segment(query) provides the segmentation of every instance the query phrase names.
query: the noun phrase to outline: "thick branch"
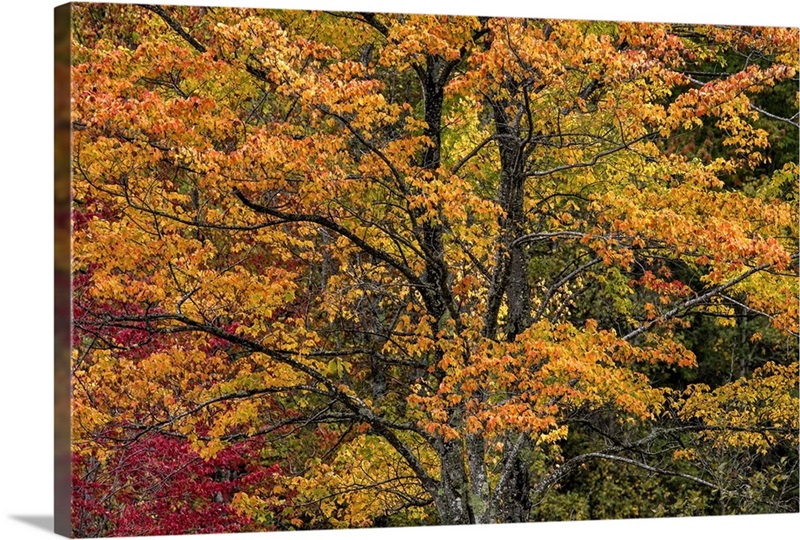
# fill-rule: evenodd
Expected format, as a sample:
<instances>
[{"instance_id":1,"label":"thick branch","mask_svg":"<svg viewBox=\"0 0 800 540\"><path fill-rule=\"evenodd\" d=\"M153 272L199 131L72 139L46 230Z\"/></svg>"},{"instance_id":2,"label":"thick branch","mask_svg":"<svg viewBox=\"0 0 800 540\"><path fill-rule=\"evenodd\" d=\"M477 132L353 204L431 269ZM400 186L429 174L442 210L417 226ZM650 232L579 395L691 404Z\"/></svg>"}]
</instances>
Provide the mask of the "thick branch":
<instances>
[{"instance_id":1,"label":"thick branch","mask_svg":"<svg viewBox=\"0 0 800 540\"><path fill-rule=\"evenodd\" d=\"M361 144L381 159L387 166L394 177L402 187L402 178L397 169L385 155L376 147L364 139L364 137L356 130L352 126L348 120L339 114L332 112L321 107L317 108L324 114L330 115L340 121L348 130L352 135L356 137Z\"/></svg>"},{"instance_id":2,"label":"thick branch","mask_svg":"<svg viewBox=\"0 0 800 540\"><path fill-rule=\"evenodd\" d=\"M410 449L404 444L392 430L396 429L416 432L429 441L427 434L410 425L395 423L376 414L359 397L349 395L341 389L340 385L313 368L293 359L287 355L266 347L257 342L240 335L234 334L215 326L201 323L185 316L172 314L159 314L146 317L140 316L119 317L121 321L132 321L155 320L179 322L191 328L217 337L241 346L250 351L265 354L277 361L307 375L328 389L325 393L338 400L360 420L367 423L399 453L418 477L423 485L433 496L439 483L427 474L423 465ZM244 394L231 394L228 399L248 397ZM263 390L255 393L265 393Z\"/></svg>"},{"instance_id":3,"label":"thick branch","mask_svg":"<svg viewBox=\"0 0 800 540\"><path fill-rule=\"evenodd\" d=\"M160 6L146 5L141 5L141 7L155 13L171 28L196 50L201 53L205 53L207 48L187 32L178 21L171 16ZM262 70L252 65L246 65L246 71L258 79L264 82L268 82L267 74Z\"/></svg>"},{"instance_id":4,"label":"thick branch","mask_svg":"<svg viewBox=\"0 0 800 540\"><path fill-rule=\"evenodd\" d=\"M315 214L297 214L285 213L277 210L254 202L248 198L236 187L233 192L245 206L257 212L290 222L304 222L315 223L348 239L369 255L388 264L403 275L413 286L424 287L420 280L409 267L388 253L371 245L351 231L347 229L330 219Z\"/></svg>"},{"instance_id":5,"label":"thick branch","mask_svg":"<svg viewBox=\"0 0 800 540\"><path fill-rule=\"evenodd\" d=\"M156 14L188 43L200 53L206 53L206 47L189 34L182 26L179 22L168 14L163 7L152 5L141 5L139 6Z\"/></svg>"}]
</instances>

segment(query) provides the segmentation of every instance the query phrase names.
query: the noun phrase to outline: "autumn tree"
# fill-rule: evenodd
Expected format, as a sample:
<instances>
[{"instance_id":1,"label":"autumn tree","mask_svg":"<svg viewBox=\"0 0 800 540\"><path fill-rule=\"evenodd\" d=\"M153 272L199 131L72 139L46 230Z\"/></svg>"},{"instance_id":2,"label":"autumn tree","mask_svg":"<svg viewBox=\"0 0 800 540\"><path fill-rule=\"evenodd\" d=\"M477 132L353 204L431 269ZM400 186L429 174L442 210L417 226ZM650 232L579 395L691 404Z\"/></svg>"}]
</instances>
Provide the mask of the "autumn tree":
<instances>
[{"instance_id":1,"label":"autumn tree","mask_svg":"<svg viewBox=\"0 0 800 540\"><path fill-rule=\"evenodd\" d=\"M226 503L256 526L305 527L480 523L591 517L797 511L797 156L775 138L797 137L797 29L603 23L492 18L85 4L75 8L73 53L74 303L74 453L97 468L110 467L139 440L174 441L187 458L213 463L245 440L252 466L271 471L268 482L239 486ZM634 493L642 482L660 496L631 508L606 508L599 514L560 515L557 501L586 501L585 481Z\"/></svg>"}]
</instances>

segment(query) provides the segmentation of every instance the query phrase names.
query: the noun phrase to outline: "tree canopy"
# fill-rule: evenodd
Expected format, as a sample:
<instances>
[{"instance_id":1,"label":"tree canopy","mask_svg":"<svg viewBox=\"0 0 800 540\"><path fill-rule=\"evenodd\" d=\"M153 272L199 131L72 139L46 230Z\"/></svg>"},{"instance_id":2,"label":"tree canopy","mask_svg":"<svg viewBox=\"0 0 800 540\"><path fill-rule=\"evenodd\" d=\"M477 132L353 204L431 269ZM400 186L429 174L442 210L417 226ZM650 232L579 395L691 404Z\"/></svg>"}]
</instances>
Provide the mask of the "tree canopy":
<instances>
[{"instance_id":1,"label":"tree canopy","mask_svg":"<svg viewBox=\"0 0 800 540\"><path fill-rule=\"evenodd\" d=\"M798 29L219 8L76 4L73 13L72 123L73 133L73 531L82 536L779 512L798 512Z\"/></svg>"}]
</instances>

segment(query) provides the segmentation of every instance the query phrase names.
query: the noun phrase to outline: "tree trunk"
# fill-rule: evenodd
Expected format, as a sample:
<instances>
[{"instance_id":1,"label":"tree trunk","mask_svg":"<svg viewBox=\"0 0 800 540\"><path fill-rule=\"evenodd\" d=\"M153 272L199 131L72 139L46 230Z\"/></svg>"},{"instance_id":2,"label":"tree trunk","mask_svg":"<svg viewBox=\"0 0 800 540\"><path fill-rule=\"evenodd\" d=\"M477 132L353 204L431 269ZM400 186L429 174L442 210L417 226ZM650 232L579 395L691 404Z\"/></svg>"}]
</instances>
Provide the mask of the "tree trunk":
<instances>
[{"instance_id":1,"label":"tree trunk","mask_svg":"<svg viewBox=\"0 0 800 540\"><path fill-rule=\"evenodd\" d=\"M524 440L521 450L512 456L513 438L508 438L504 448L506 460L511 459L510 474L501 492L497 498L497 507L495 512L496 520L501 523L516 523L528 521L531 509L531 500L530 496L531 484L528 465L530 452L530 443L528 439Z\"/></svg>"},{"instance_id":2,"label":"tree trunk","mask_svg":"<svg viewBox=\"0 0 800 540\"><path fill-rule=\"evenodd\" d=\"M485 442L481 435L466 435L467 458L470 482L469 503L472 513L474 523L493 523L490 495L491 496L486 467Z\"/></svg>"},{"instance_id":3,"label":"tree trunk","mask_svg":"<svg viewBox=\"0 0 800 540\"><path fill-rule=\"evenodd\" d=\"M493 107L495 129L498 136L501 170L498 200L506 215L501 222L503 233L502 243L505 251L497 256L502 263L497 266L503 274L491 284L490 292L498 296L493 301L498 307L504 294L508 309L504 328L506 341L511 342L532 323L531 304L531 291L528 273L528 256L523 245L514 244L514 240L525 234L525 177L523 173L524 153L525 146L519 132L519 125L512 126L506 111L505 103L495 103ZM527 522L531 510L530 491L530 475L527 463L530 449L528 440L523 439L522 448L514 450L514 440L520 435L505 441L503 466L509 468L509 476L494 497L493 519L498 522ZM495 312L494 325L485 327L485 335L491 339L495 338L497 323Z\"/></svg>"},{"instance_id":4,"label":"tree trunk","mask_svg":"<svg viewBox=\"0 0 800 540\"><path fill-rule=\"evenodd\" d=\"M474 517L469 504L469 484L464 464L464 457L462 449L462 442L458 440L443 442L439 450L441 468L439 490L435 497L435 502L439 516L440 523L446 525L475 523Z\"/></svg>"}]
</instances>

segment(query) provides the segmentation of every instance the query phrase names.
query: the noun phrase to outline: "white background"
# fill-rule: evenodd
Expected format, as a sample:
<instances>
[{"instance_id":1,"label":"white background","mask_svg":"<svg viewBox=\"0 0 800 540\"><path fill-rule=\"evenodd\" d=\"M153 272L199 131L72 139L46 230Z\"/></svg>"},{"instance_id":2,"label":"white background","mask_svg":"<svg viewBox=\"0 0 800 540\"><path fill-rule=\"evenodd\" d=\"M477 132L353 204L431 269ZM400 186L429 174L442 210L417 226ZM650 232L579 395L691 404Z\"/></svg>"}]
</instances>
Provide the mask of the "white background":
<instances>
[{"instance_id":1,"label":"white background","mask_svg":"<svg viewBox=\"0 0 800 540\"><path fill-rule=\"evenodd\" d=\"M52 536L52 365L53 349L52 134L53 72L52 61L53 9L58 2L42 0L14 0L4 4L0 17L1 62L0 67L0 112L1 163L0 174L0 292L0 385L0 538L18 540ZM800 26L798 11L793 2L777 0L724 1L678 0L521 2L512 0L402 0L219 0L207 2L216 5L374 11L412 12L564 18ZM615 538L697 538L754 539L800 531L800 513L791 515L538 524L296 533L271 533L270 539L343 540L401 539L411 535L421 540L457 535L470 540L503 534L510 540L577 536L594 539ZM237 539L264 537L262 533L236 535ZM171 3L202 5L204 1L175 1ZM223 539L223 535L208 535L200 538Z\"/></svg>"}]
</instances>

